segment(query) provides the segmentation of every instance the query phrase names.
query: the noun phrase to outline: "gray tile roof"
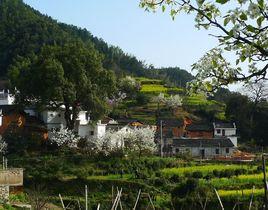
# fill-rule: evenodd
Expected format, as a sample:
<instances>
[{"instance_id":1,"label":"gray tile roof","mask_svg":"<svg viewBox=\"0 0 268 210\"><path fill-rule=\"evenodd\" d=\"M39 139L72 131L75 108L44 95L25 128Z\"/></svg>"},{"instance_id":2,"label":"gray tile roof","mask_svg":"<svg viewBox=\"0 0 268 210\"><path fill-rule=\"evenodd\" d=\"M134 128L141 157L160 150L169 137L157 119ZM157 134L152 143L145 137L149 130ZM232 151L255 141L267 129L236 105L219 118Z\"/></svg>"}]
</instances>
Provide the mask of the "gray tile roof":
<instances>
[{"instance_id":1,"label":"gray tile roof","mask_svg":"<svg viewBox=\"0 0 268 210\"><path fill-rule=\"evenodd\" d=\"M189 131L213 131L213 126L210 124L192 124L187 126L186 125L186 130Z\"/></svg>"},{"instance_id":2,"label":"gray tile roof","mask_svg":"<svg viewBox=\"0 0 268 210\"><path fill-rule=\"evenodd\" d=\"M180 138L177 138L173 139L173 146L178 147L234 147L234 145L230 139L226 138L222 138L204 139L194 139Z\"/></svg>"},{"instance_id":3,"label":"gray tile roof","mask_svg":"<svg viewBox=\"0 0 268 210\"><path fill-rule=\"evenodd\" d=\"M235 127L234 123L230 123L216 122L215 124L214 122L215 128L235 128Z\"/></svg>"}]
</instances>

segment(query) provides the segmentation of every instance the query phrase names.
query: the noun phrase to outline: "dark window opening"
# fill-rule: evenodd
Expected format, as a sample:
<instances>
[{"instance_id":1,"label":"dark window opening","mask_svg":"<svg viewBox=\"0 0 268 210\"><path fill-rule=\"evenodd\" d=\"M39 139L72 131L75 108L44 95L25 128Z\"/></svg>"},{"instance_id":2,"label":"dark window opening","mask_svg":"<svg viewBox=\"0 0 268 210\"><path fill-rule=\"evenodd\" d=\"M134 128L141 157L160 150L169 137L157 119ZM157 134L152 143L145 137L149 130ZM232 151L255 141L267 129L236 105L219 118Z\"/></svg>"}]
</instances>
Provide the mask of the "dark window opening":
<instances>
[{"instance_id":1,"label":"dark window opening","mask_svg":"<svg viewBox=\"0 0 268 210\"><path fill-rule=\"evenodd\" d=\"M225 130L223 128L222 132L222 136L225 136Z\"/></svg>"},{"instance_id":2,"label":"dark window opening","mask_svg":"<svg viewBox=\"0 0 268 210\"><path fill-rule=\"evenodd\" d=\"M179 151L179 148L176 148L176 153L179 153L180 149Z\"/></svg>"},{"instance_id":3,"label":"dark window opening","mask_svg":"<svg viewBox=\"0 0 268 210\"><path fill-rule=\"evenodd\" d=\"M215 152L217 154L219 154L219 149L216 149Z\"/></svg>"},{"instance_id":4,"label":"dark window opening","mask_svg":"<svg viewBox=\"0 0 268 210\"><path fill-rule=\"evenodd\" d=\"M226 148L226 153L229 153L229 148Z\"/></svg>"},{"instance_id":5,"label":"dark window opening","mask_svg":"<svg viewBox=\"0 0 268 210\"><path fill-rule=\"evenodd\" d=\"M94 135L94 131L90 131L90 135L94 136L92 135Z\"/></svg>"},{"instance_id":6,"label":"dark window opening","mask_svg":"<svg viewBox=\"0 0 268 210\"><path fill-rule=\"evenodd\" d=\"M219 129L217 129L217 134L220 134L221 130Z\"/></svg>"},{"instance_id":7,"label":"dark window opening","mask_svg":"<svg viewBox=\"0 0 268 210\"><path fill-rule=\"evenodd\" d=\"M87 111L85 114L86 120L89 120L89 113Z\"/></svg>"}]
</instances>

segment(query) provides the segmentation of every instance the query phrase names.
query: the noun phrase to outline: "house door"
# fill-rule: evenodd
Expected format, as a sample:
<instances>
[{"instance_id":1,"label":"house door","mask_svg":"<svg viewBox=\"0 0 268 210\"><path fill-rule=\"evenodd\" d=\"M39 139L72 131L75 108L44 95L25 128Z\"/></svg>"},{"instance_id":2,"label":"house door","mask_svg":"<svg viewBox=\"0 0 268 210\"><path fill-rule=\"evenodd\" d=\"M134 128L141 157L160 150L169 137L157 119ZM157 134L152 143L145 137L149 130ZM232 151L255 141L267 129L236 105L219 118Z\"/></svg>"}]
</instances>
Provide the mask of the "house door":
<instances>
[{"instance_id":1,"label":"house door","mask_svg":"<svg viewBox=\"0 0 268 210\"><path fill-rule=\"evenodd\" d=\"M205 157L205 149L201 149L200 151L200 155L202 159Z\"/></svg>"}]
</instances>

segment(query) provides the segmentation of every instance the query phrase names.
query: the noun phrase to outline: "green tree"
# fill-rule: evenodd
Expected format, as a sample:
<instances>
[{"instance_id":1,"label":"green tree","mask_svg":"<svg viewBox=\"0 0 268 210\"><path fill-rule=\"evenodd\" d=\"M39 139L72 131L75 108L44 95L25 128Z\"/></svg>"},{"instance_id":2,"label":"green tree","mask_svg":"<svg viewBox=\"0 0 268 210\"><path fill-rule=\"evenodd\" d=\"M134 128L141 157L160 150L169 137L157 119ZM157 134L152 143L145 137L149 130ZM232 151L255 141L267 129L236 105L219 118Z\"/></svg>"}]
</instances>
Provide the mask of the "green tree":
<instances>
[{"instance_id":1,"label":"green tree","mask_svg":"<svg viewBox=\"0 0 268 210\"><path fill-rule=\"evenodd\" d=\"M68 129L73 129L80 109L87 110L93 119L97 119L105 113L107 109L106 101L108 97L112 95L115 89L114 75L109 71L102 68L102 57L94 48L91 44L86 45L78 41L76 42L70 42L63 45L44 46L39 54L28 57L19 57L15 63L9 70L9 76L12 86L19 91L18 98L20 103L24 104L29 103L52 108L58 108L64 104L65 110L65 118Z\"/></svg>"},{"instance_id":2,"label":"green tree","mask_svg":"<svg viewBox=\"0 0 268 210\"><path fill-rule=\"evenodd\" d=\"M241 136L241 141L244 141L249 140L251 131L250 122L250 117L251 103L248 97L240 94L238 93L233 93L229 98L226 103L226 116L228 120L236 122L237 126Z\"/></svg>"},{"instance_id":3,"label":"green tree","mask_svg":"<svg viewBox=\"0 0 268 210\"><path fill-rule=\"evenodd\" d=\"M191 86L195 89L200 88L212 91L216 87L240 81L256 80L265 79L268 67L268 38L268 8L267 1L263 0L215 0L211 1L205 0L140 0L140 5L148 10L156 10L160 7L164 12L168 7L173 20L178 13L184 12L188 14L194 14L197 28L211 29L212 33L219 32L212 35L219 40L219 45L210 51L202 58L198 62L193 65L193 69L198 71L196 80ZM229 52L236 61L234 66L224 58L224 55ZM244 66L248 66L247 70Z\"/></svg>"}]
</instances>

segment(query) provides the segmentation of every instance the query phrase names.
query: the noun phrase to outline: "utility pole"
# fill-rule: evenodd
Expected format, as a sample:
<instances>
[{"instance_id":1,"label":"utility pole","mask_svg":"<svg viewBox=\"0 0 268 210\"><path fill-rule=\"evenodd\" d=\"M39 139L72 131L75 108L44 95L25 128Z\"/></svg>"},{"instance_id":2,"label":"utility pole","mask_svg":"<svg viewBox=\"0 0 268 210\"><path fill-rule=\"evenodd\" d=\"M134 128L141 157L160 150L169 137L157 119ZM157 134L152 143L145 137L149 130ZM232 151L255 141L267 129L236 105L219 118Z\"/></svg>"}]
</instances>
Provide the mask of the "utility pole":
<instances>
[{"instance_id":1,"label":"utility pole","mask_svg":"<svg viewBox=\"0 0 268 210\"><path fill-rule=\"evenodd\" d=\"M88 192L87 185L85 185L85 209L88 210Z\"/></svg>"},{"instance_id":2,"label":"utility pole","mask_svg":"<svg viewBox=\"0 0 268 210\"><path fill-rule=\"evenodd\" d=\"M163 157L163 137L162 124L162 120L160 120L160 156Z\"/></svg>"}]
</instances>

